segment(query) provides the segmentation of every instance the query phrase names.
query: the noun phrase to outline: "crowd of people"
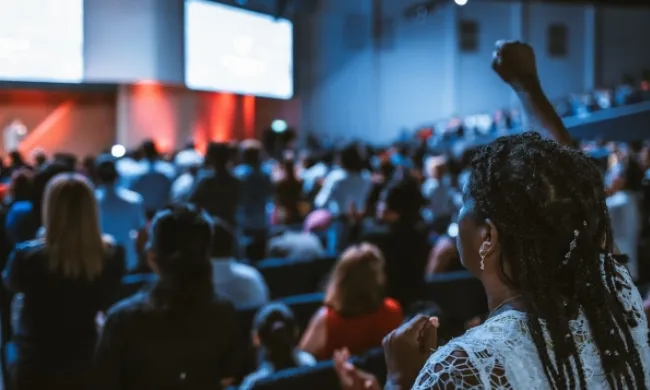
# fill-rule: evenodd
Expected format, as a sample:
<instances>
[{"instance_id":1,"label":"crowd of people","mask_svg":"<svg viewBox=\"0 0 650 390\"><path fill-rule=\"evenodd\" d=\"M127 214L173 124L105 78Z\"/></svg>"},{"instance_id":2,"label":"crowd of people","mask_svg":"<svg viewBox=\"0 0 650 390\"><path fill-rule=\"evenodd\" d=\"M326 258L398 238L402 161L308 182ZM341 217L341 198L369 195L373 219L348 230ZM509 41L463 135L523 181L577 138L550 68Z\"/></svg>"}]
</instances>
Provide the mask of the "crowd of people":
<instances>
[{"instance_id":1,"label":"crowd of people","mask_svg":"<svg viewBox=\"0 0 650 390\"><path fill-rule=\"evenodd\" d=\"M390 389L591 389L650 389L650 347L644 305L635 283L643 280L643 252L637 251L649 226L650 195L643 183L650 179L650 145L640 142L627 144L572 140L538 82L533 50L523 43L498 43L492 67L519 95L531 129L545 132L552 140L533 132L513 135L455 153L433 152L425 141L379 149L356 143L334 150L299 150L290 142L280 153L269 153L258 140L209 144L203 155L191 144L169 156L161 154L150 139L122 159L103 154L78 163L73 156L36 154L29 163L16 151L2 173L6 181L0 213L0 257L4 271L1 300L3 376L7 389L216 389L231 386L250 390L282 370L307 367L332 359L343 390L378 389L381 383ZM303 330L290 307L273 299L258 265L265 258L286 258L309 263L325 256L338 257L329 273L323 273L323 301ZM425 277L466 268L484 285L489 311L466 323L451 325L426 293ZM348 360L383 345L388 376L362 371ZM125 276L146 275L144 288L120 302L115 301ZM256 308L251 335L242 338L238 312L244 308ZM250 345L255 352L255 365L248 365ZM443 341L438 334L460 337Z\"/></svg>"}]
</instances>

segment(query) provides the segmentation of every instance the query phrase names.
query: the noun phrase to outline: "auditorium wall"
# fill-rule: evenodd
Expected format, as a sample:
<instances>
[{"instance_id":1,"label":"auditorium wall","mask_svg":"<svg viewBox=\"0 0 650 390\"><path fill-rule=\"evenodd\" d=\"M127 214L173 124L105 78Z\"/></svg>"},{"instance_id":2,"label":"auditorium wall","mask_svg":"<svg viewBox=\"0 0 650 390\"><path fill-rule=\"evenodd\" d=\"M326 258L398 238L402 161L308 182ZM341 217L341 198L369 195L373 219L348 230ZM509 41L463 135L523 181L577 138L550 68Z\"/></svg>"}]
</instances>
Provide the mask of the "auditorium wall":
<instances>
[{"instance_id":1,"label":"auditorium wall","mask_svg":"<svg viewBox=\"0 0 650 390\"><path fill-rule=\"evenodd\" d=\"M115 138L116 92L110 91L19 90L1 89L0 94L0 130L4 128L15 119L20 119L28 129L28 133L19 150L27 154L35 148L41 148L49 154L57 152L68 152L81 156L98 153L111 145ZM0 144L4 143L0 136Z\"/></svg>"},{"instance_id":2,"label":"auditorium wall","mask_svg":"<svg viewBox=\"0 0 650 390\"><path fill-rule=\"evenodd\" d=\"M404 128L413 128L456 115L465 115L488 112L518 104L515 97L489 67L495 40L500 39L519 39L527 41L535 47L541 77L548 95L553 99L562 98L571 93L589 91L598 86L616 84L626 70L639 76L642 67L650 67L650 57L640 36L648 35L650 10L583 5L469 1L466 6L441 5L433 13L414 18L406 18L403 11L410 5L420 1L368 0L353 2L342 0L327 0L319 13L313 16L304 27L311 47L303 59L314 69L301 75L306 80L299 91L303 104L302 121L306 126L306 130L329 136L366 139L379 143L389 142L397 138ZM464 20L476 21L478 28L478 46L475 52L462 52L459 47L459 23ZM566 55L554 56L549 54L549 28L555 25L566 27ZM373 34L373 14L377 13L378 3L382 17L380 35Z\"/></svg>"},{"instance_id":3,"label":"auditorium wall","mask_svg":"<svg viewBox=\"0 0 650 390\"><path fill-rule=\"evenodd\" d=\"M607 7L599 14L598 23L600 28L599 39L601 43L598 55L598 61L601 65L597 72L599 85L606 86L611 86L622 82L622 76L627 73L639 80L643 69L650 69L650 52L647 37L650 37L650 8L625 8Z\"/></svg>"}]
</instances>

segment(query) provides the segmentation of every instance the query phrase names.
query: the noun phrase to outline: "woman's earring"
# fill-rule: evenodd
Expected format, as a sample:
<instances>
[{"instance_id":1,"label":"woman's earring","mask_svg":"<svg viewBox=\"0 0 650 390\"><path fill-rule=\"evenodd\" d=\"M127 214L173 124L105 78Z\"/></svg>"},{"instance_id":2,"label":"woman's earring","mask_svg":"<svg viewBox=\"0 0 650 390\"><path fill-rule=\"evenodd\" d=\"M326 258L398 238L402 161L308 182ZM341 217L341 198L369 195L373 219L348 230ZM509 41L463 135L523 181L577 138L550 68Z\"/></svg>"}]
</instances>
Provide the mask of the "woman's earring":
<instances>
[{"instance_id":1,"label":"woman's earring","mask_svg":"<svg viewBox=\"0 0 650 390\"><path fill-rule=\"evenodd\" d=\"M486 258L485 247L484 249L483 245L479 251L479 255L481 259L480 262L480 269L482 272L485 268L485 256Z\"/></svg>"}]
</instances>

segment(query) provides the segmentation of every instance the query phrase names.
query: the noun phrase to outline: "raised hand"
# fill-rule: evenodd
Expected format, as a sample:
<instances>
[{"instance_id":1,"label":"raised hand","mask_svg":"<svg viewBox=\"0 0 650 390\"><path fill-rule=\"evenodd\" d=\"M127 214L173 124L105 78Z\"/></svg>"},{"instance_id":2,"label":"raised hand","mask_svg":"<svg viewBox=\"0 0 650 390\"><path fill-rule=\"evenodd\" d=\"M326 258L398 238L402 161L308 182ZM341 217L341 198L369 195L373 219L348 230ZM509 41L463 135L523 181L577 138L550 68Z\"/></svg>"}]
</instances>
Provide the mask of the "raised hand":
<instances>
[{"instance_id":1,"label":"raised hand","mask_svg":"<svg viewBox=\"0 0 650 390\"><path fill-rule=\"evenodd\" d=\"M504 81L512 86L516 89L525 88L531 85L537 86L539 82L534 51L528 44L516 41L505 41L501 40L496 42L492 60L492 68Z\"/></svg>"}]
</instances>

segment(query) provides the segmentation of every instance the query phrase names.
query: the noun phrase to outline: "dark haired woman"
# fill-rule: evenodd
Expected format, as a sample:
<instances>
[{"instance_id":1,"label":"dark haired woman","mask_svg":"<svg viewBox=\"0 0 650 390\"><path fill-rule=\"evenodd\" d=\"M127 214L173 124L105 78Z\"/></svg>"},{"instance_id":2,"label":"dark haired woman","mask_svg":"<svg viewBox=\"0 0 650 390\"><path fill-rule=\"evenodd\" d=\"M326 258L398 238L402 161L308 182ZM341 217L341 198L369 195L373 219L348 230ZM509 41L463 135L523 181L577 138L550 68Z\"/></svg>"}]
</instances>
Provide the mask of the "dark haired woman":
<instances>
[{"instance_id":1,"label":"dark haired woman","mask_svg":"<svg viewBox=\"0 0 650 390\"><path fill-rule=\"evenodd\" d=\"M292 312L287 306L281 303L272 303L265 306L256 314L253 324L253 344L259 348L259 367L255 372L247 376L238 390L248 390L254 387L256 382L276 372L284 369L315 365L316 361L314 357L308 353L296 349L299 331Z\"/></svg>"},{"instance_id":2,"label":"dark haired woman","mask_svg":"<svg viewBox=\"0 0 650 390\"><path fill-rule=\"evenodd\" d=\"M212 233L211 224L206 214L189 205L177 205L157 213L150 227L148 247L148 258L150 266L159 276L159 280L149 292L139 294L116 305L109 312L98 346L96 356L97 370L94 389L167 389L171 388L196 389L219 389L223 380L235 376L238 361L236 357L237 323L236 313L231 304L216 300L213 293L209 255Z\"/></svg>"},{"instance_id":3,"label":"dark haired woman","mask_svg":"<svg viewBox=\"0 0 650 390\"><path fill-rule=\"evenodd\" d=\"M389 388L425 390L434 389L484 389L495 388L519 390L566 389L648 389L650 385L650 347L648 343L648 327L640 296L628 272L615 254L601 174L589 158L571 147L567 131L543 93L538 80L532 48L522 43L498 43L493 65L498 74L520 94L524 106L559 143L531 133L502 138L479 149L473 160L469 181L464 187L462 207L459 218L459 252L463 264L482 281L491 313L486 321L431 354L431 349L436 347L435 326L429 318L420 316L389 335L384 342L387 360Z\"/></svg>"}]
</instances>

